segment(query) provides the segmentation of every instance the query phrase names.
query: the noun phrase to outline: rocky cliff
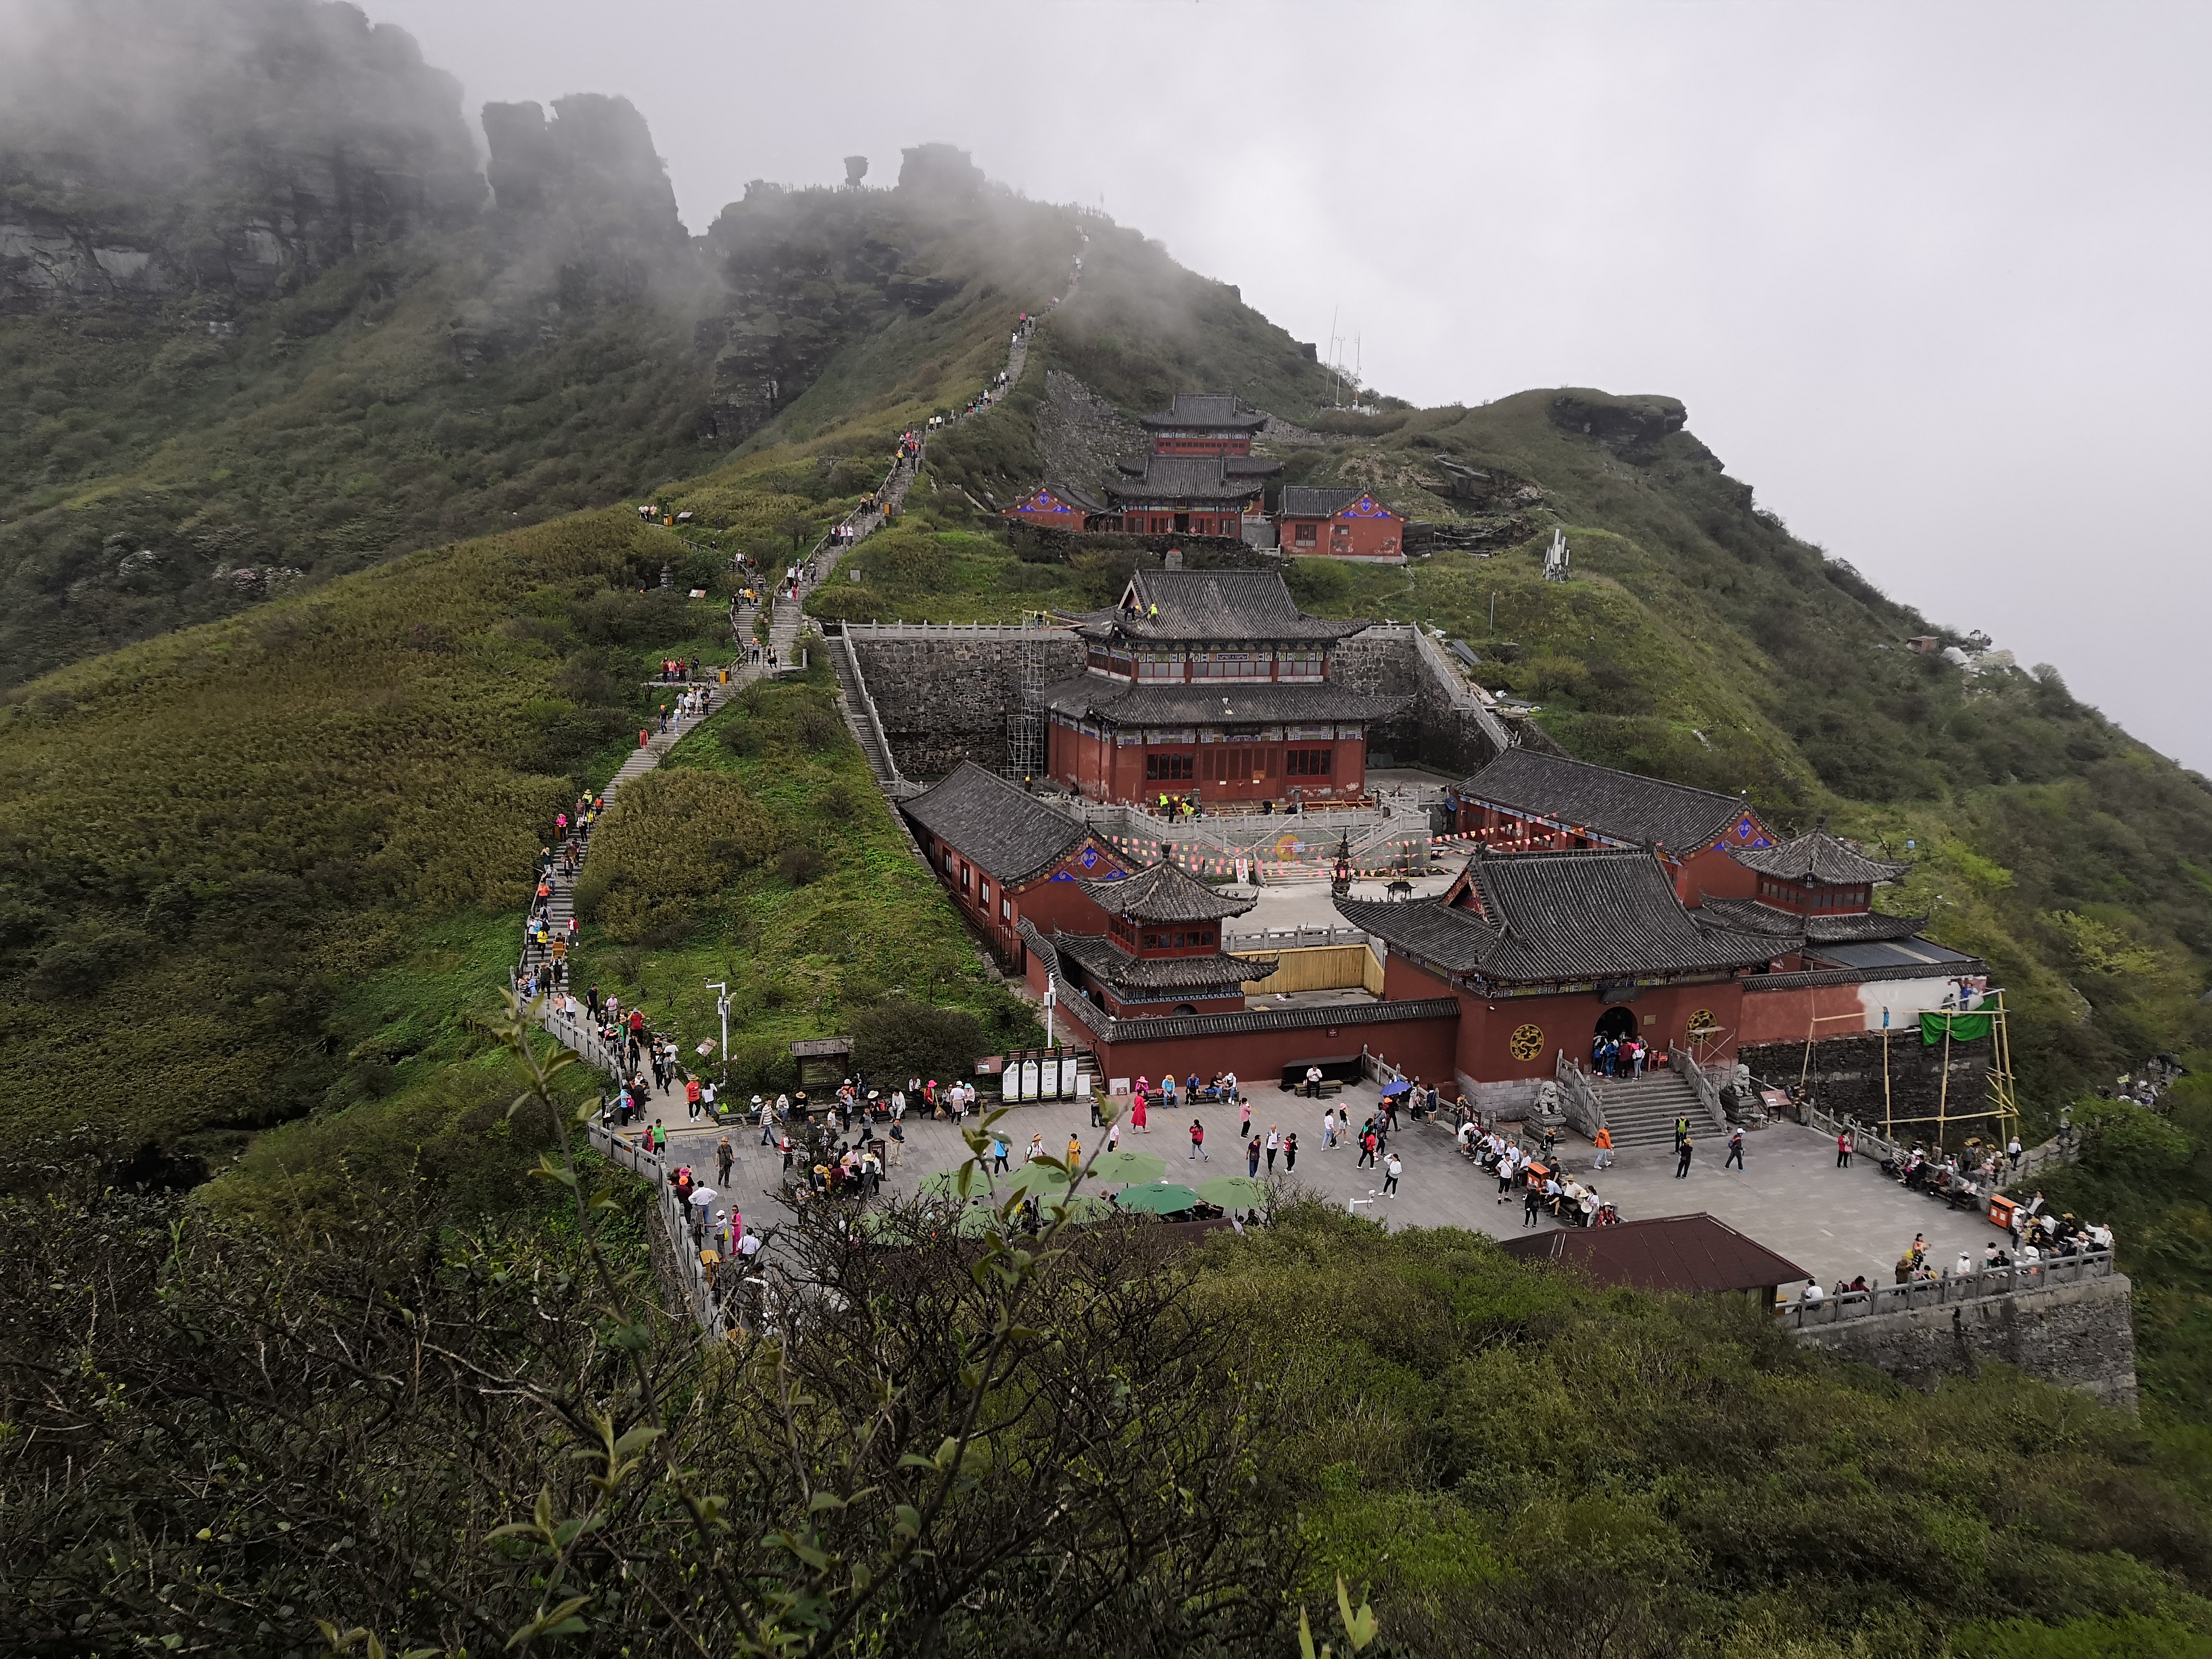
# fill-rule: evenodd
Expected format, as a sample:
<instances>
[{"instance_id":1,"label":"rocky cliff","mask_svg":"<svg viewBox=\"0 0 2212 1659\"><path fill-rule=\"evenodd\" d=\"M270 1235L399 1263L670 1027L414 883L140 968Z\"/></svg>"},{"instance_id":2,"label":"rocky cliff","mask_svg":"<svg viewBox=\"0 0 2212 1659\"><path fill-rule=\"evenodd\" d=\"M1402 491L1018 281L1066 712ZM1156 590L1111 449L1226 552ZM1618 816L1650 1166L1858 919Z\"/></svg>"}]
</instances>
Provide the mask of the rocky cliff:
<instances>
[{"instance_id":1,"label":"rocky cliff","mask_svg":"<svg viewBox=\"0 0 2212 1659\"><path fill-rule=\"evenodd\" d=\"M22 312L118 301L155 302L193 295L251 302L293 293L343 259L426 228L465 222L485 195L453 78L425 64L412 39L347 5L306 5L293 0L222 0L183 7L148 0L85 0L67 26L40 30L0 74L0 312Z\"/></svg>"}]
</instances>

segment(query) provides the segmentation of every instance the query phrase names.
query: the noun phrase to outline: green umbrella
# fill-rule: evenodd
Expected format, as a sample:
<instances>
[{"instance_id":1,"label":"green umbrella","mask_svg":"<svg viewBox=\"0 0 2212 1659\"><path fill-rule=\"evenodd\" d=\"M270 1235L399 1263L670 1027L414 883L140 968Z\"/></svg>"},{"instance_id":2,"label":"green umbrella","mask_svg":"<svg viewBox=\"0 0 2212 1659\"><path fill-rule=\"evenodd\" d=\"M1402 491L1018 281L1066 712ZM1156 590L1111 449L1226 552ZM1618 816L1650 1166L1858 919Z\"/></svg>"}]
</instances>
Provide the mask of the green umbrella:
<instances>
[{"instance_id":1,"label":"green umbrella","mask_svg":"<svg viewBox=\"0 0 2212 1659\"><path fill-rule=\"evenodd\" d=\"M1194 1208L1199 1200L1197 1194L1188 1187L1176 1184L1159 1183L1128 1187L1119 1194L1118 1204L1123 1211L1144 1212L1165 1215L1185 1212Z\"/></svg>"},{"instance_id":2,"label":"green umbrella","mask_svg":"<svg viewBox=\"0 0 2212 1659\"><path fill-rule=\"evenodd\" d=\"M953 1230L955 1236L961 1237L977 1237L1000 1231L1001 1224L996 1213L989 1206L970 1205L963 1210Z\"/></svg>"},{"instance_id":3,"label":"green umbrella","mask_svg":"<svg viewBox=\"0 0 2212 1659\"><path fill-rule=\"evenodd\" d=\"M1048 1214L1063 1208L1066 1211L1068 1220L1076 1224L1085 1224L1109 1218L1118 1212L1108 1200L1094 1194L1084 1194L1069 1198L1055 1197L1044 1200L1044 1206Z\"/></svg>"},{"instance_id":4,"label":"green umbrella","mask_svg":"<svg viewBox=\"0 0 2212 1659\"><path fill-rule=\"evenodd\" d=\"M1272 1194L1267 1182L1254 1177L1231 1175L1216 1177L1204 1182L1198 1189L1199 1195L1210 1203L1229 1209L1255 1209L1266 1207L1271 1203Z\"/></svg>"},{"instance_id":5,"label":"green umbrella","mask_svg":"<svg viewBox=\"0 0 2212 1659\"><path fill-rule=\"evenodd\" d=\"M1156 1182L1165 1176L1165 1162L1162 1157L1147 1152L1116 1149L1099 1154L1089 1167L1091 1180L1109 1185Z\"/></svg>"},{"instance_id":6,"label":"green umbrella","mask_svg":"<svg viewBox=\"0 0 2212 1659\"><path fill-rule=\"evenodd\" d=\"M1068 1182L1066 1172L1054 1165L1042 1162L1030 1162L1023 1164L1012 1174L1007 1182L1008 1188L1014 1192L1026 1194L1055 1191L1066 1188Z\"/></svg>"},{"instance_id":7,"label":"green umbrella","mask_svg":"<svg viewBox=\"0 0 2212 1659\"><path fill-rule=\"evenodd\" d=\"M918 1190L924 1196L959 1198L963 1195L958 1183L961 1170L940 1170L926 1176L919 1182ZM974 1168L969 1180L969 1193L979 1196L988 1192L990 1185L987 1174L981 1168Z\"/></svg>"}]
</instances>

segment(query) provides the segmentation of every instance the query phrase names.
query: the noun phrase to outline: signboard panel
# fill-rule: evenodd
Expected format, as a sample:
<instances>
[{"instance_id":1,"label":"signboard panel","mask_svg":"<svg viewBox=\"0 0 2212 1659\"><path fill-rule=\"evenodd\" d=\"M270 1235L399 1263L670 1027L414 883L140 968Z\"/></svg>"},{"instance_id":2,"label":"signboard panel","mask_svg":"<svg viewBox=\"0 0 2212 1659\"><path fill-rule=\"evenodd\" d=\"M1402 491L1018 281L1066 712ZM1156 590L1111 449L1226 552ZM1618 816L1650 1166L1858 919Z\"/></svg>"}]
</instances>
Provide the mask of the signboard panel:
<instances>
[{"instance_id":1,"label":"signboard panel","mask_svg":"<svg viewBox=\"0 0 2212 1659\"><path fill-rule=\"evenodd\" d=\"M1040 1071L1039 1062L1033 1058L1022 1061L1020 1071L1020 1098L1025 1100L1036 1100L1039 1098Z\"/></svg>"}]
</instances>

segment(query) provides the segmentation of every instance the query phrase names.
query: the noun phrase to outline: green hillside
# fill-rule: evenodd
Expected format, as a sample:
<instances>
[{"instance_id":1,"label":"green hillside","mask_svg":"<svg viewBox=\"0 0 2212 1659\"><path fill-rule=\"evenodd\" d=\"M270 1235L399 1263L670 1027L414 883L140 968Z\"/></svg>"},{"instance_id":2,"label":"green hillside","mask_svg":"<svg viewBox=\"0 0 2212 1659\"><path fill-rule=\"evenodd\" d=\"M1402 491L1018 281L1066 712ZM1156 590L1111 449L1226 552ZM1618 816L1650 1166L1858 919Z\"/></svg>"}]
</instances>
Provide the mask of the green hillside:
<instances>
[{"instance_id":1,"label":"green hillside","mask_svg":"<svg viewBox=\"0 0 2212 1659\"><path fill-rule=\"evenodd\" d=\"M82 26L0 73L0 1619L27 1652L321 1651L313 1620L438 1650L581 1650L823 1652L1289 1653L1302 1607L1337 1648L1336 1575L1382 1614L1384 1653L2087 1658L2212 1652L2205 1532L2212 1324L2212 792L2070 696L2057 667L1961 669L1903 648L1935 625L1762 512L1667 398L1540 390L1477 408L1340 412L1312 350L1127 227L1011 195L943 145L908 150L891 189L750 190L693 238L635 110L589 95L484 110L485 170L453 84L395 32L308 0L100 1L170 71L140 108ZM1392 1234L1313 1209L1156 1272L1136 1239L1071 1256L867 1249L829 1224L811 1238L814 1336L788 1350L697 1346L654 1313L638 1189L570 1188L557 1128L494 1017L552 814L611 775L664 696L647 682L664 656L726 654L733 554L780 562L876 486L902 428L965 404L997 372L1018 316L1048 312L1012 396L937 436L904 511L808 600L818 619L992 620L1104 602L1144 551L1010 538L991 508L1053 467L1053 374L1133 415L1182 390L1233 391L1290 424L1265 441L1294 483L1355 482L1442 532L1438 550L1398 569L1295 561L1289 580L1311 610L1435 625L1568 752L1748 795L1779 825L1829 822L1915 865L1887 902L1988 960L2006 988L2031 1128L2073 1104L2087 1154L2046 1183L2066 1206L2115 1219L2136 1293L2145 1416L2131 1423L1998 1369L1926 1398L1802 1352L1759 1319L1529 1273L1466 1234ZM819 655L811 673L748 689L615 804L579 894L579 973L696 1041L720 1035L710 981L731 988L730 1079L742 1091L789 1086L791 1039L841 1030L919 1064L1032 1040L1034 1028L908 849L841 720ZM2161 1050L2195 1068L2156 1114L2094 1097L2116 1073ZM956 1449L983 1352L1010 1353L988 1459ZM549 1516L605 1502L591 1527L490 1537L546 1492ZM1540 580L1553 528L1573 546L1575 580ZM943 1479L945 1507L901 1510L902 1482ZM548 1093L573 1109L593 1085L571 1070ZM690 513L680 528L641 521L646 499Z\"/></svg>"}]
</instances>

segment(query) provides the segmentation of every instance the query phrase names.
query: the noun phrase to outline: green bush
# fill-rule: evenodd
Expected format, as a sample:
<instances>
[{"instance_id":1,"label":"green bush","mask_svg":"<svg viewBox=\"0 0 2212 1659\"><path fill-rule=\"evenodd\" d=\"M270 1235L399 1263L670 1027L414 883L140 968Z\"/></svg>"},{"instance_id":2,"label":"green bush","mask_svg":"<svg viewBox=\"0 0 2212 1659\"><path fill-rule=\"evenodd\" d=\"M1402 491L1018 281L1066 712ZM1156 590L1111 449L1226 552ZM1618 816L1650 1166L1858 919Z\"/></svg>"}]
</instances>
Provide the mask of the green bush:
<instances>
[{"instance_id":1,"label":"green bush","mask_svg":"<svg viewBox=\"0 0 2212 1659\"><path fill-rule=\"evenodd\" d=\"M973 1073L975 1060L986 1052L983 1031L975 1015L963 1009L934 1007L903 996L893 996L853 1020L854 1063L874 1079L895 1079L901 1086L909 1075L945 1081L967 1079Z\"/></svg>"},{"instance_id":2,"label":"green bush","mask_svg":"<svg viewBox=\"0 0 2212 1659\"><path fill-rule=\"evenodd\" d=\"M649 933L684 923L746 867L773 854L782 832L775 817L753 801L735 779L720 774L664 769L645 774L618 795L594 834L586 869L592 918L620 943L642 943ZM586 896L580 882L579 918Z\"/></svg>"}]
</instances>

